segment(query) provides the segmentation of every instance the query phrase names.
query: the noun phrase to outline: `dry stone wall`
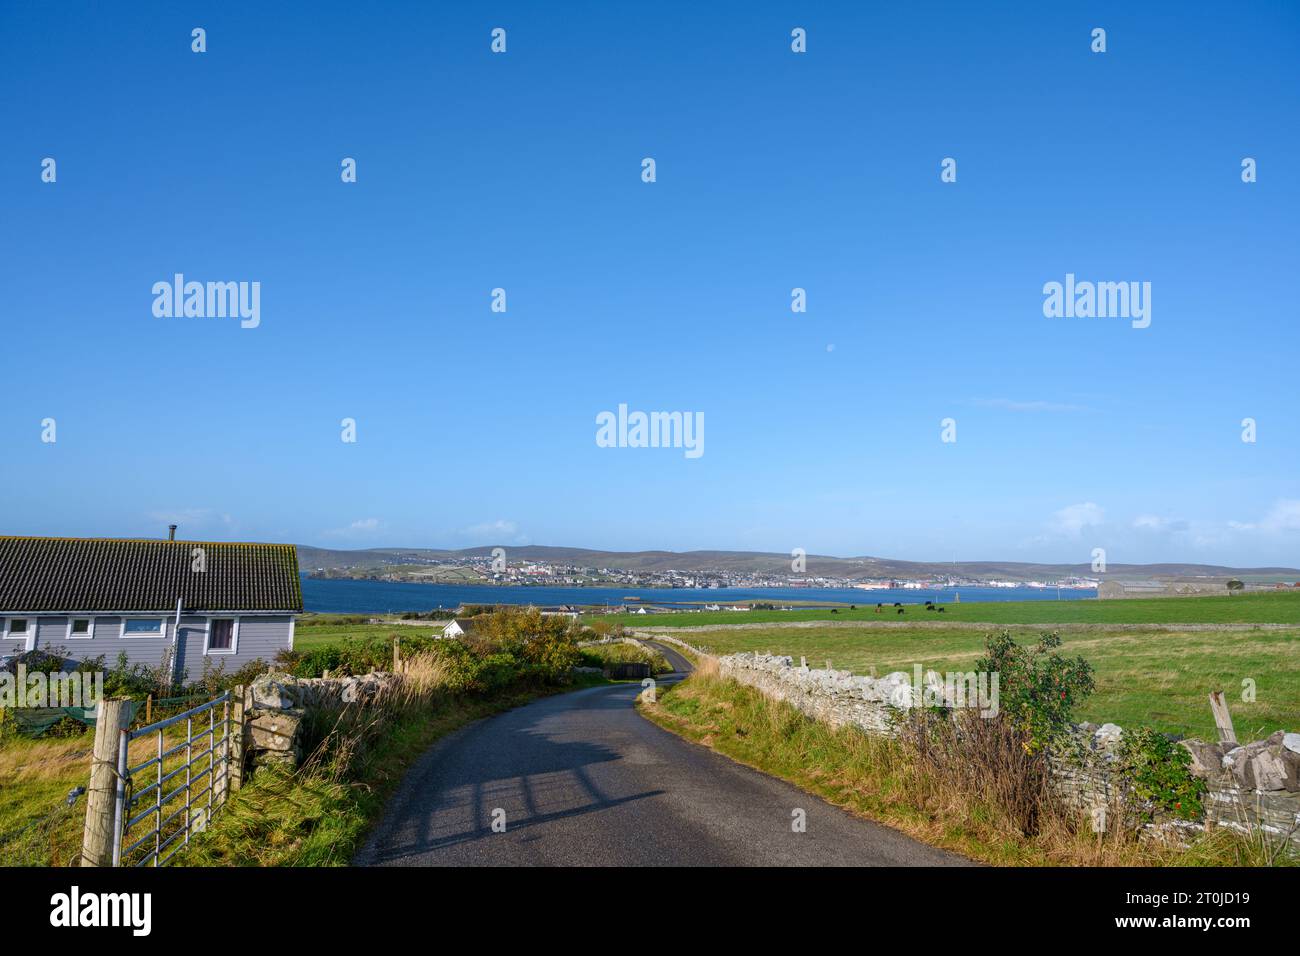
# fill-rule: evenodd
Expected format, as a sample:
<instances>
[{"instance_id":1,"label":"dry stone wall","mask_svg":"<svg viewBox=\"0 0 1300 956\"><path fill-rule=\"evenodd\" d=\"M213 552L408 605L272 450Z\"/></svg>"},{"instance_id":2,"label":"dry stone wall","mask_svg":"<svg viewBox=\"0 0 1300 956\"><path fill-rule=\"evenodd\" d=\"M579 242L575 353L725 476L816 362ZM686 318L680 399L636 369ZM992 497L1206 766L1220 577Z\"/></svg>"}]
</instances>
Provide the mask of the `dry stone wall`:
<instances>
[{"instance_id":1,"label":"dry stone wall","mask_svg":"<svg viewBox=\"0 0 1300 956\"><path fill-rule=\"evenodd\" d=\"M1287 839L1300 851L1300 734L1278 731L1267 739L1242 745L1186 740L1179 742L1192 754L1191 772L1206 781L1206 821L1241 831L1261 829L1273 837ZM911 706L916 696L914 675L899 671L879 678L826 669L810 669L804 661L796 665L791 657L746 653L718 657L720 675L755 688L772 699L784 701L810 717L835 726L851 726L873 734L890 734L897 711ZM1085 722L1075 727L1081 760L1056 760L1052 766L1059 792L1068 803L1083 809L1113 805L1120 795L1114 766L1123 729L1112 722L1098 726ZM932 692L952 703L950 689L928 674ZM1202 829L1204 824L1192 825L1185 829Z\"/></svg>"},{"instance_id":2,"label":"dry stone wall","mask_svg":"<svg viewBox=\"0 0 1300 956\"><path fill-rule=\"evenodd\" d=\"M369 703L395 687L399 681L396 675L382 672L335 678L298 678L285 673L272 672L258 676L248 690L244 706L244 727L245 753L254 766L275 763L297 766L304 756L302 737L304 720L311 709L340 709L347 705Z\"/></svg>"}]
</instances>

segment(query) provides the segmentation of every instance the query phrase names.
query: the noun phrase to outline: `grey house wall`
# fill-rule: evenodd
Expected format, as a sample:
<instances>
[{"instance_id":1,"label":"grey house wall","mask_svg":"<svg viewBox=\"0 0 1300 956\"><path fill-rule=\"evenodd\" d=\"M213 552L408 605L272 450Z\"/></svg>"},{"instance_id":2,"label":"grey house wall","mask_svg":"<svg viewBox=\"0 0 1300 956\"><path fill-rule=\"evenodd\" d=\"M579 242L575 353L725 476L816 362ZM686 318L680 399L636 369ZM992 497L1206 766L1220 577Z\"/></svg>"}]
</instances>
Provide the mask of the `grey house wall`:
<instances>
[{"instance_id":1,"label":"grey house wall","mask_svg":"<svg viewBox=\"0 0 1300 956\"><path fill-rule=\"evenodd\" d=\"M214 669L224 662L226 673L258 659L271 663L279 651L291 647L294 615L259 615L214 615L223 618L237 617L239 621L236 653L220 652L204 653L207 615L182 615L178 648L177 676L192 682L202 676L206 659ZM94 618L93 637L70 640L67 635L68 616L27 616L36 620L36 649L60 649L77 661L103 656L106 666L112 668L123 651L131 665L159 666L171 644L175 618L173 614L163 618L163 634L140 637L120 637L122 616L86 615ZM21 653L26 647L24 640L0 640L0 656ZM161 615L137 614L130 617L157 617Z\"/></svg>"}]
</instances>

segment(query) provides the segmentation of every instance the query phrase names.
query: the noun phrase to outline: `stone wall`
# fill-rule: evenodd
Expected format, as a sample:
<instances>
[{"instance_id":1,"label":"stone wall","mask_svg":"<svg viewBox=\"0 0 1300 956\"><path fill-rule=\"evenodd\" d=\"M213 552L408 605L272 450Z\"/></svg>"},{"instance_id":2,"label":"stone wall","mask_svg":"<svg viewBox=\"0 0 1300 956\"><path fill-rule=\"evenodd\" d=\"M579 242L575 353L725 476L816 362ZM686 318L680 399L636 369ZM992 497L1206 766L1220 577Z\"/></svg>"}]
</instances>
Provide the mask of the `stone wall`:
<instances>
[{"instance_id":1,"label":"stone wall","mask_svg":"<svg viewBox=\"0 0 1300 956\"><path fill-rule=\"evenodd\" d=\"M669 634L665 634L658 631L633 630L631 633L642 639L660 642L673 645L697 657L708 656L706 652Z\"/></svg>"},{"instance_id":2,"label":"stone wall","mask_svg":"<svg viewBox=\"0 0 1300 956\"><path fill-rule=\"evenodd\" d=\"M394 688L399 681L396 675L382 672L337 678L297 678L286 673L270 672L259 676L248 689L244 704L244 756L254 767L268 762L297 766L304 756L302 739L303 723L309 711L315 709L339 710L348 705L370 703Z\"/></svg>"},{"instance_id":3,"label":"stone wall","mask_svg":"<svg viewBox=\"0 0 1300 956\"><path fill-rule=\"evenodd\" d=\"M911 677L900 672L878 679L866 676L855 676L847 671L811 669L805 663L795 666L791 657L746 653L718 657L720 676L754 687L773 699L785 701L812 718L823 721L833 726L854 726L872 733L888 733L891 710L890 704L904 680L911 689Z\"/></svg>"},{"instance_id":4,"label":"stone wall","mask_svg":"<svg viewBox=\"0 0 1300 956\"><path fill-rule=\"evenodd\" d=\"M1243 745L1212 744L1196 740L1179 741L1192 755L1191 773L1206 780L1205 817L1211 823L1243 831L1258 827L1271 835L1288 839L1300 850L1300 734L1279 731L1265 740ZM797 666L791 657L746 653L718 657L720 675L755 688L770 698L787 702L806 715L834 726L851 726L873 734L889 734L897 711L912 706L916 695L914 676L900 671L877 678L833 670L809 668L803 660ZM1123 729L1111 722L1100 726L1084 723L1073 728L1082 760L1053 760L1053 771L1062 797L1069 804L1085 810L1114 804L1122 796L1114 766ZM923 678L933 695L952 705L950 690L931 671ZM1200 830L1205 824L1181 824L1180 829Z\"/></svg>"},{"instance_id":5,"label":"stone wall","mask_svg":"<svg viewBox=\"0 0 1300 956\"><path fill-rule=\"evenodd\" d=\"M581 641L577 643L579 648L611 645L616 644L629 644L642 647L641 642L631 637L605 637L600 639Z\"/></svg>"}]
</instances>

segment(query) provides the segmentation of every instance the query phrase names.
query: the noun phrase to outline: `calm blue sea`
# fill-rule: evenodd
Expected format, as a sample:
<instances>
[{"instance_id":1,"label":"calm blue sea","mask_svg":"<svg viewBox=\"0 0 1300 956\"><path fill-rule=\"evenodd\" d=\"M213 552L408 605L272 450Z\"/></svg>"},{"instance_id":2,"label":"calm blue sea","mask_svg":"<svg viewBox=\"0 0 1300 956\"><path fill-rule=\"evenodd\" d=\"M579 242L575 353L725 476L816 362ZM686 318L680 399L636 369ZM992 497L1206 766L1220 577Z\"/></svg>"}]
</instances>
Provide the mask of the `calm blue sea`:
<instances>
[{"instance_id":1,"label":"calm blue sea","mask_svg":"<svg viewBox=\"0 0 1300 956\"><path fill-rule=\"evenodd\" d=\"M768 588L668 589L491 586L413 584L365 580L313 579L304 576L302 582L305 609L325 613L373 613L453 609L462 604L533 604L545 606L568 604L623 604L628 597L638 597L647 605L674 607L696 602L727 604L739 601L761 600L777 603L806 600L868 605L880 602L922 603L928 599L949 604L959 592L961 602L1058 600L1056 589L959 587L955 589L867 591L849 588ZM1096 598L1096 589L1080 590L1062 589L1060 599Z\"/></svg>"}]
</instances>

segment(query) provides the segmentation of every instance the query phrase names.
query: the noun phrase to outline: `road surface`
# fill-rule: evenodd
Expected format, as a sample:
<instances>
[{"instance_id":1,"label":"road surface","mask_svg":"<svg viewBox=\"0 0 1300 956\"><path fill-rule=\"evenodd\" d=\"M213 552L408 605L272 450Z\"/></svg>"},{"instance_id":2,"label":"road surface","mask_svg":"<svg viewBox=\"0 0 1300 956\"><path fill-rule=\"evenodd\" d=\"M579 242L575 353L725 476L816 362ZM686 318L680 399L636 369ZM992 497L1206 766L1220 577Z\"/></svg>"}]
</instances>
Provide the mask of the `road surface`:
<instances>
[{"instance_id":1,"label":"road surface","mask_svg":"<svg viewBox=\"0 0 1300 956\"><path fill-rule=\"evenodd\" d=\"M677 865L749 866L754 865L969 865L969 860L920 844L893 830L852 816L801 790L664 731L639 715L633 705L641 684L617 684L552 696L473 724L443 739L411 769L385 816L355 860L358 865L417 866L515 865L520 866L595 865L632 866ZM668 645L656 645L673 666L688 670L690 665ZM794 833L795 810L805 811L806 831Z\"/></svg>"}]
</instances>

